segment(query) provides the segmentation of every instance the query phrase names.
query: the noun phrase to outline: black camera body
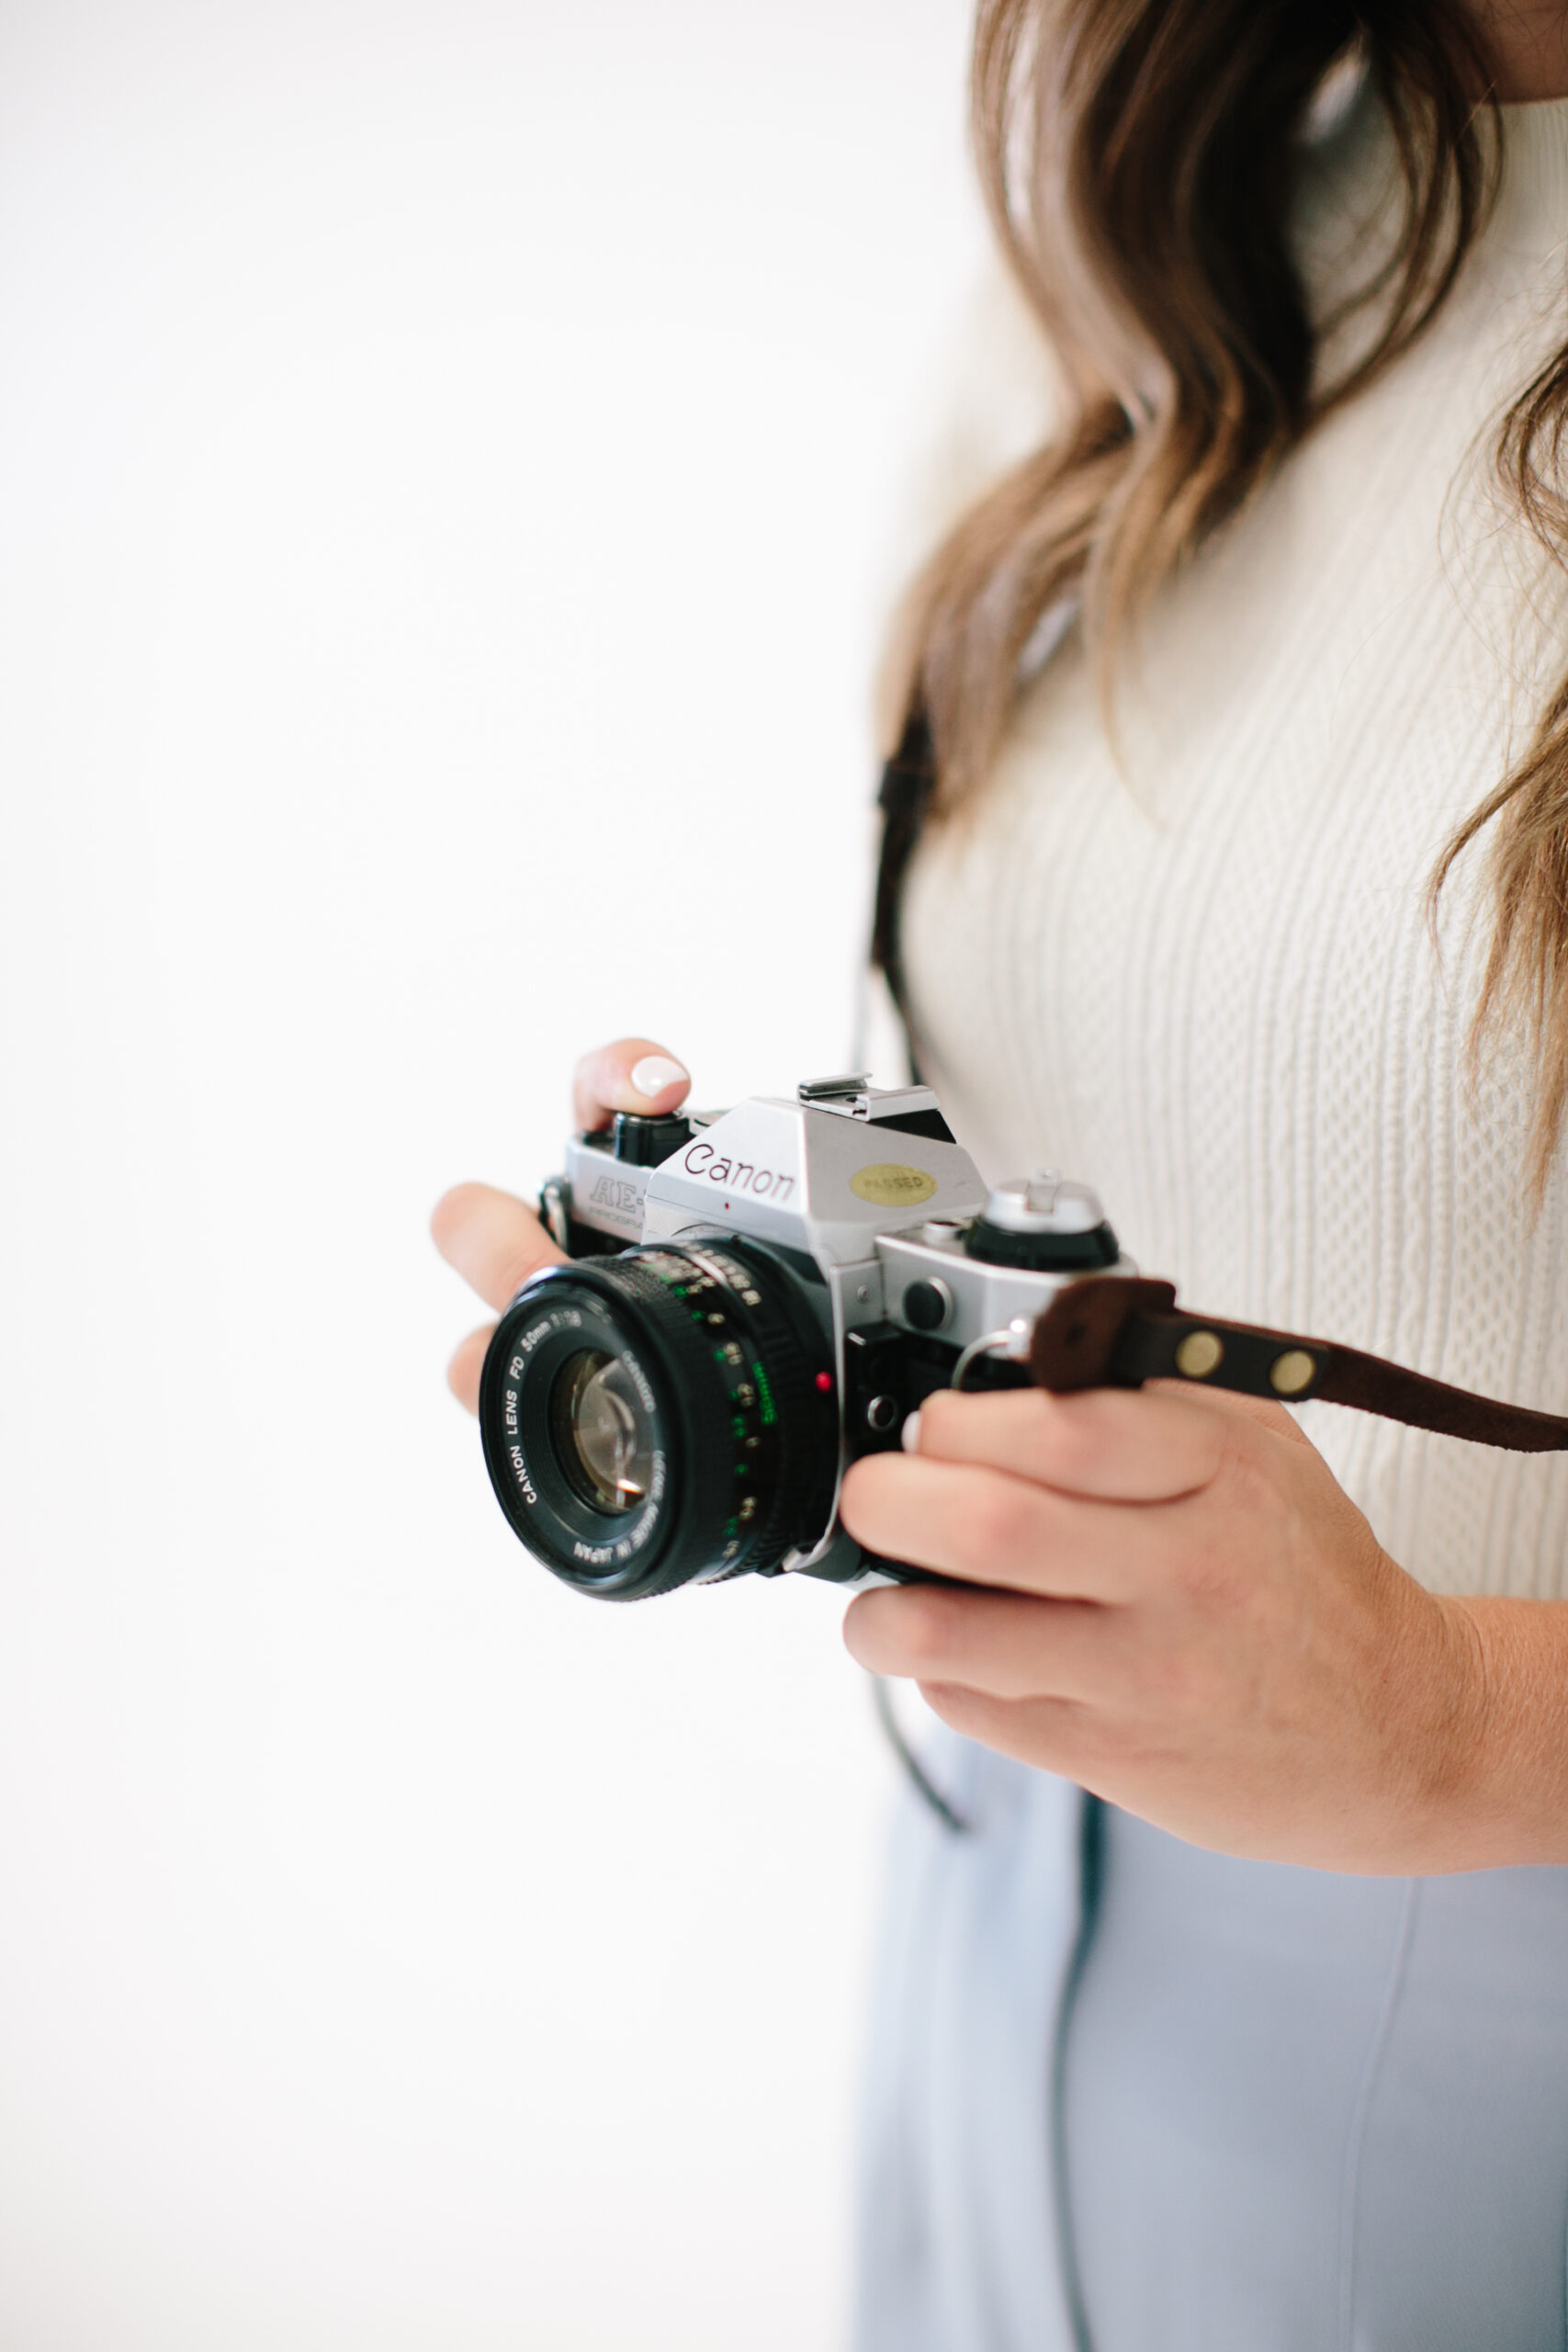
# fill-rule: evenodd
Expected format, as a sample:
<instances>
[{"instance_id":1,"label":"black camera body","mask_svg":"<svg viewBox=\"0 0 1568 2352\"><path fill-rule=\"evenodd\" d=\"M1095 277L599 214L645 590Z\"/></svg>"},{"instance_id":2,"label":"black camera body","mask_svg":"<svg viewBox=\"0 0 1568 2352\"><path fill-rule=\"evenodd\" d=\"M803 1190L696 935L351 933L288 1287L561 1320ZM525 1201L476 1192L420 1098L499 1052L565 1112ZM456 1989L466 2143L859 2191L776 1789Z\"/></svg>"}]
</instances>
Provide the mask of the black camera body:
<instances>
[{"instance_id":1,"label":"black camera body","mask_svg":"<svg viewBox=\"0 0 1568 2352\"><path fill-rule=\"evenodd\" d=\"M567 1583L604 1599L631 1600L743 1574L804 1573L847 1585L909 1573L865 1554L839 1522L837 1498L844 1469L860 1454L899 1446L905 1419L938 1387L1020 1385L1033 1322L1063 1285L1101 1273L1134 1273L1089 1189L1044 1173L988 1190L925 1087L879 1091L854 1076L802 1084L794 1099L755 1098L714 1116L617 1117L613 1128L570 1143L565 1173L542 1188L541 1216L570 1261L531 1276L502 1318L486 1356L479 1408L487 1466L502 1510L524 1544Z\"/></svg>"}]
</instances>

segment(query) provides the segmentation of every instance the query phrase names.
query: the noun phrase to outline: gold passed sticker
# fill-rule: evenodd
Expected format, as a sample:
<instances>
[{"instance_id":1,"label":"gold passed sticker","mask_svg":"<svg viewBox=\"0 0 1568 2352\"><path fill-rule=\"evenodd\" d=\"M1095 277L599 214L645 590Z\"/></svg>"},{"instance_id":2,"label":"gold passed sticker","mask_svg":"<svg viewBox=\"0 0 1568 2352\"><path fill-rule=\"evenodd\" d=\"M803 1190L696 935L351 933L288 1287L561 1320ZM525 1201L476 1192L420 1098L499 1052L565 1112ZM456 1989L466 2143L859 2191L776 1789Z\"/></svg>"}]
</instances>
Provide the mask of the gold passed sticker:
<instances>
[{"instance_id":1,"label":"gold passed sticker","mask_svg":"<svg viewBox=\"0 0 1568 2352\"><path fill-rule=\"evenodd\" d=\"M892 1208L919 1205L931 1198L938 1190L937 1180L923 1170L908 1165L894 1163L877 1163L862 1169L850 1179L850 1189L859 1198L875 1205Z\"/></svg>"}]
</instances>

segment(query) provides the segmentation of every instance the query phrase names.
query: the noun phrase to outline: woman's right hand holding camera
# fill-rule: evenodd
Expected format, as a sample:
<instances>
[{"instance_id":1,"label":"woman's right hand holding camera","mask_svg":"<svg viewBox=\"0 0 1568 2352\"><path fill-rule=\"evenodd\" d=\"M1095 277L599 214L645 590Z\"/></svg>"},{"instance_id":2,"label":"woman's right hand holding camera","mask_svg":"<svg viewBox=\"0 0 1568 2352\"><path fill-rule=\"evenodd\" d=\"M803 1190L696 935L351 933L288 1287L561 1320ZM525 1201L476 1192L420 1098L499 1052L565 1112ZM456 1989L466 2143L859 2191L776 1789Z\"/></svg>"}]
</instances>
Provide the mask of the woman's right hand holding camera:
<instances>
[{"instance_id":1,"label":"woman's right hand holding camera","mask_svg":"<svg viewBox=\"0 0 1568 2352\"><path fill-rule=\"evenodd\" d=\"M465 1182L447 1191L432 1212L431 1229L439 1251L490 1306L500 1313L532 1272L564 1260L533 1209L521 1199L481 1182ZM689 1073L666 1049L645 1038L620 1039L582 1057L573 1075L574 1122L581 1132L594 1132L606 1127L615 1114L666 1114L679 1108L690 1088ZM447 1371L449 1385L470 1412L477 1410L479 1376L494 1322L489 1322L468 1335L456 1351Z\"/></svg>"}]
</instances>

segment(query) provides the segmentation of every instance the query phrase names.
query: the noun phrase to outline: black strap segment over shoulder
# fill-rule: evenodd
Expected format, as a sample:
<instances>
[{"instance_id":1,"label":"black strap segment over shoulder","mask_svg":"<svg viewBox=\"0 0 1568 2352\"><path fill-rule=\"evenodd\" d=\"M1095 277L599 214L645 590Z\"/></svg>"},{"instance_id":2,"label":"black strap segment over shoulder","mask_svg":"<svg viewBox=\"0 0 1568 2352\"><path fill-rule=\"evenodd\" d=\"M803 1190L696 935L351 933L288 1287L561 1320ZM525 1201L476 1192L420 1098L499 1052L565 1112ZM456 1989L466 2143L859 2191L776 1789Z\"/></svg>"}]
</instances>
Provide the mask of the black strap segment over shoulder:
<instances>
[{"instance_id":1,"label":"black strap segment over shoulder","mask_svg":"<svg viewBox=\"0 0 1568 2352\"><path fill-rule=\"evenodd\" d=\"M884 767L878 800L883 820L874 901L871 956L873 967L881 970L908 1035L910 1027L899 936L901 890L935 787L936 775L933 742L924 709L918 697L912 704L897 747Z\"/></svg>"}]
</instances>

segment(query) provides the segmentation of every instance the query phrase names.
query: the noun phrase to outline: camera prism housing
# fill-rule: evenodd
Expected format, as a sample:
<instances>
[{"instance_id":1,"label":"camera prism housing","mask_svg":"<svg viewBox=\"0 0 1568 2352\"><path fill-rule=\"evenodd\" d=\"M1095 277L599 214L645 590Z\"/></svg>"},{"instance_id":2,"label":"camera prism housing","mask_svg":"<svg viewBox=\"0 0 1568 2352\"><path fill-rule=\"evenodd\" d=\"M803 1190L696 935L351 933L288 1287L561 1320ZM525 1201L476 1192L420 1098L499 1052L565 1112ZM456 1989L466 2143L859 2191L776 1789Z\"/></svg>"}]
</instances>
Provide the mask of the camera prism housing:
<instances>
[{"instance_id":1,"label":"camera prism housing","mask_svg":"<svg viewBox=\"0 0 1568 2352\"><path fill-rule=\"evenodd\" d=\"M533 1274L502 1317L485 1358L479 1410L487 1468L507 1520L528 1549L570 1585L604 1599L631 1600L744 1574L804 1573L846 1585L918 1573L865 1553L840 1524L837 1505L843 1472L859 1455L899 1447L905 1419L938 1387L1027 1385L1022 1360L1035 1318L1066 1283L1134 1272L1089 1188L1044 1173L988 1190L926 1087L882 1090L850 1076L801 1084L794 1099L758 1097L713 1116L617 1117L612 1128L569 1143L565 1173L544 1185L540 1214L570 1261Z\"/></svg>"}]
</instances>

